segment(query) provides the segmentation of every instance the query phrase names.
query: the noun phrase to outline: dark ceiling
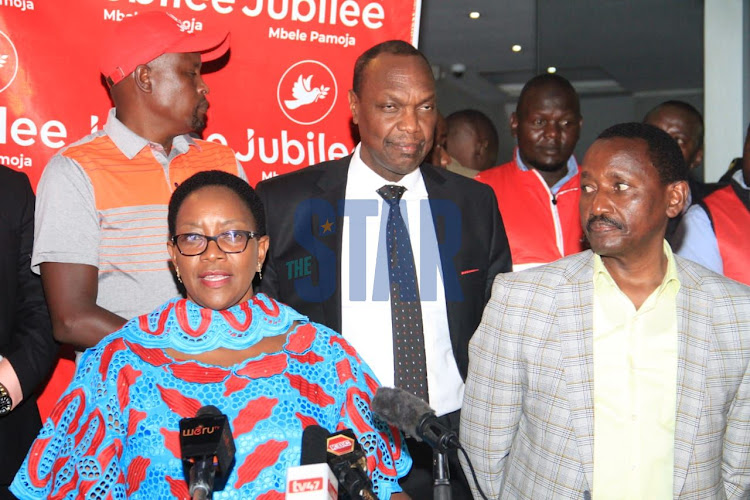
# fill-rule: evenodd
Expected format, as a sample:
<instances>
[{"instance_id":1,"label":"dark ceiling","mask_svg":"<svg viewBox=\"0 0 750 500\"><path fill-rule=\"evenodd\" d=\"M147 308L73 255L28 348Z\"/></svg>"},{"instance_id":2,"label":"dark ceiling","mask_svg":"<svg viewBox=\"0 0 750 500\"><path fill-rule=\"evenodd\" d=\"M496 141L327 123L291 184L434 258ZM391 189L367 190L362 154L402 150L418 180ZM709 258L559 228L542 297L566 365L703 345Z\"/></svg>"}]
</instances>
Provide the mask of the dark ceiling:
<instances>
[{"instance_id":1,"label":"dark ceiling","mask_svg":"<svg viewBox=\"0 0 750 500\"><path fill-rule=\"evenodd\" d=\"M480 95L499 91L504 97L515 97L523 83L535 74L553 65L575 84L580 94L645 94L666 91L694 91L703 87L703 2L697 0L423 0L419 47L444 76L451 77L451 66L459 62L467 67L461 79L467 91ZM469 11L479 11L482 17L475 20L468 18ZM511 46L519 43L523 48L520 53L513 53Z\"/></svg>"}]
</instances>

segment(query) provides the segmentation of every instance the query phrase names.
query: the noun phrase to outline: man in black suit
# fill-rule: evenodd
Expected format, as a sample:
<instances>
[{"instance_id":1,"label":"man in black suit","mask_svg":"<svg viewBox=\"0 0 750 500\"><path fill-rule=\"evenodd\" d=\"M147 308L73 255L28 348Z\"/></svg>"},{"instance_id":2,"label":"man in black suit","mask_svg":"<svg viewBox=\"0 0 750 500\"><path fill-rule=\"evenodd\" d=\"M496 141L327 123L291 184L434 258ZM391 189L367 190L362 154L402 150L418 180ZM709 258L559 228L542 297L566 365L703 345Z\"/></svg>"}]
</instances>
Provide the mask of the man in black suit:
<instances>
[{"instance_id":1,"label":"man in black suit","mask_svg":"<svg viewBox=\"0 0 750 500\"><path fill-rule=\"evenodd\" d=\"M0 499L15 498L9 491L8 487L27 453L41 426L34 391L46 377L53 364L57 352L40 279L31 271L30 262L34 230L34 196L27 176L0 165Z\"/></svg>"},{"instance_id":2,"label":"man in black suit","mask_svg":"<svg viewBox=\"0 0 750 500\"><path fill-rule=\"evenodd\" d=\"M435 84L428 61L418 50L403 41L386 41L360 55L354 69L353 89L349 93L350 110L362 140L350 157L313 166L259 183L257 190L266 207L267 229L271 240L261 290L344 335L375 372L383 386L409 387L408 376L419 381L415 394L423 394L439 416L456 430L468 363L468 343L481 318L495 274L511 270L510 252L494 194L489 187L422 162L432 146L437 114ZM432 452L425 444L407 441L415 464L402 486L414 498L430 498L432 489ZM453 470L454 499L470 497L460 468ZM400 351L402 344L418 357L406 368ZM397 320L407 303L409 330L406 334ZM402 280L409 269L417 289ZM419 375L402 375L413 366Z\"/></svg>"}]
</instances>

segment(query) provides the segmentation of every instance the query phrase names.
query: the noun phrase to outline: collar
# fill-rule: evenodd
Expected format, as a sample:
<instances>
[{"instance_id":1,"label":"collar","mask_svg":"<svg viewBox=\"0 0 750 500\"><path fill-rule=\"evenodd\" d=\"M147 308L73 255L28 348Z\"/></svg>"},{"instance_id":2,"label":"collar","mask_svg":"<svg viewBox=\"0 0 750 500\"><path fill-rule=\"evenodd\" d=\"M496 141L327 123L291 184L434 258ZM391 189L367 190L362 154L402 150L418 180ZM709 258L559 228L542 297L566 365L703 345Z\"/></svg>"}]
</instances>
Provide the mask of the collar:
<instances>
[{"instance_id":1,"label":"collar","mask_svg":"<svg viewBox=\"0 0 750 500\"><path fill-rule=\"evenodd\" d=\"M116 116L116 108L111 108L108 114L107 121L103 128L104 132L108 135L115 145L127 158L132 160L138 153L146 147L151 147L155 149L163 151L163 147L159 144L150 141L138 135L121 122ZM190 146L194 146L199 149L199 145L195 142L191 136L187 134L183 134L175 137L172 142L172 149L170 152L170 157L185 153L189 150Z\"/></svg>"},{"instance_id":2,"label":"collar","mask_svg":"<svg viewBox=\"0 0 750 500\"><path fill-rule=\"evenodd\" d=\"M577 175L579 170L577 161L572 154L567 161L567 174L563 177L554 185L550 189L551 193L556 193L563 185L576 175ZM524 171L529 171L530 169L523 161L520 155L520 151L517 146L514 151L514 156L519 170Z\"/></svg>"},{"instance_id":3,"label":"collar","mask_svg":"<svg viewBox=\"0 0 750 500\"><path fill-rule=\"evenodd\" d=\"M750 190L750 187L746 184L744 178L743 171L744 170L740 169L732 175L732 180L736 182L741 187L745 190Z\"/></svg>"},{"instance_id":4,"label":"collar","mask_svg":"<svg viewBox=\"0 0 750 500\"><path fill-rule=\"evenodd\" d=\"M480 172L463 166L454 157L449 155L452 161L444 168L449 171L463 176L469 178L474 179Z\"/></svg>"},{"instance_id":5,"label":"collar","mask_svg":"<svg viewBox=\"0 0 750 500\"><path fill-rule=\"evenodd\" d=\"M169 301L150 313L130 320L121 330L126 340L134 340L147 348L165 348L170 347L187 354L196 354L222 347L234 350L245 349L259 342L262 338L285 334L294 322L307 323L308 319L290 307L275 301L260 292L247 301L235 305L225 310L214 310L200 306L190 300L178 297Z\"/></svg>"},{"instance_id":6,"label":"collar","mask_svg":"<svg viewBox=\"0 0 750 500\"><path fill-rule=\"evenodd\" d=\"M406 175L396 182L392 182L380 176L364 163L361 157L361 142L356 147L352 156L349 168L347 182L347 198L356 199L381 199L376 190L387 184L394 184L402 186L406 188L403 199L419 199L427 197L427 193L420 167Z\"/></svg>"},{"instance_id":7,"label":"collar","mask_svg":"<svg viewBox=\"0 0 750 500\"><path fill-rule=\"evenodd\" d=\"M673 283L679 288L680 282L673 253L670 246L666 240L663 241L663 250L668 262L666 271L663 279L657 290L656 296L659 296L663 291L669 287L674 286ZM619 290L619 288L604 264L603 263L600 255L594 253L593 274L594 282L605 283L615 287Z\"/></svg>"}]
</instances>

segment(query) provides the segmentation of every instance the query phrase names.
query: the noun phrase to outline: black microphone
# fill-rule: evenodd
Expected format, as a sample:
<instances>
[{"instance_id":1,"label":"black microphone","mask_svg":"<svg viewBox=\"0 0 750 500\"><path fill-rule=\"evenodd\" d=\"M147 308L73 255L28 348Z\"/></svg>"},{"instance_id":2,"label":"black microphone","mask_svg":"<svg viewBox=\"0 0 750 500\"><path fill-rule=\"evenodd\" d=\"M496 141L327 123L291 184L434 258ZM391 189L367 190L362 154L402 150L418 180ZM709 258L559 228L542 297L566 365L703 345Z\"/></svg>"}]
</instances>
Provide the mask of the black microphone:
<instances>
[{"instance_id":1,"label":"black microphone","mask_svg":"<svg viewBox=\"0 0 750 500\"><path fill-rule=\"evenodd\" d=\"M418 440L423 440L433 448L441 452L446 452L451 449L460 449L461 447L458 436L453 430L438 420L433 409L423 400L402 389L379 387L372 401L371 408L373 412L390 424Z\"/></svg>"},{"instance_id":2,"label":"black microphone","mask_svg":"<svg viewBox=\"0 0 750 500\"><path fill-rule=\"evenodd\" d=\"M352 430L346 429L329 435L327 439L327 460L330 467L338 481L340 490L346 491L353 500L378 500L372 489L372 483L368 475L366 456Z\"/></svg>"},{"instance_id":3,"label":"black microphone","mask_svg":"<svg viewBox=\"0 0 750 500\"><path fill-rule=\"evenodd\" d=\"M300 465L307 465L323 463L327 463L327 440L330 434L326 429L318 425L309 425L303 431L301 445L301 454Z\"/></svg>"},{"instance_id":4,"label":"black microphone","mask_svg":"<svg viewBox=\"0 0 750 500\"><path fill-rule=\"evenodd\" d=\"M195 418L184 418L179 421L181 455L186 479L189 486L189 493L193 499L201 499L210 498L214 488L214 479L226 479L233 463L236 450L227 416L221 413L219 409L214 406L205 406L199 409Z\"/></svg>"},{"instance_id":5,"label":"black microphone","mask_svg":"<svg viewBox=\"0 0 750 500\"><path fill-rule=\"evenodd\" d=\"M336 477L327 463L327 440L331 433L319 425L309 425L302 432L300 465L287 468L287 481L285 498L289 500L300 498L307 500L337 500L339 491Z\"/></svg>"}]
</instances>

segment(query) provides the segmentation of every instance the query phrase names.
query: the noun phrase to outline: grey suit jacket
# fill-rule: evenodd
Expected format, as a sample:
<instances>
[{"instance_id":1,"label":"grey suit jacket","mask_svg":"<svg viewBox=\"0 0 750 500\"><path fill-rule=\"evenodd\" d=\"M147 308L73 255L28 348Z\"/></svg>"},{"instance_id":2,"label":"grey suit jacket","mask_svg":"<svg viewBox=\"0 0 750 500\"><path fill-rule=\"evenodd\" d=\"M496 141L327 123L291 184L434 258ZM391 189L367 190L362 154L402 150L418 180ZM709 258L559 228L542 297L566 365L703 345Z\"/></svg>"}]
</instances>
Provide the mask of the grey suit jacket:
<instances>
[{"instance_id":1,"label":"grey suit jacket","mask_svg":"<svg viewBox=\"0 0 750 500\"><path fill-rule=\"evenodd\" d=\"M593 486L594 405L593 398L593 253L587 251L529 271L497 276L481 323L470 344L470 365L461 420L461 440L475 468L482 487L489 498L538 499L596 498ZM750 497L750 288L675 256L681 286L677 296L678 343L678 378L674 462L674 498L696 500Z\"/></svg>"}]
</instances>

